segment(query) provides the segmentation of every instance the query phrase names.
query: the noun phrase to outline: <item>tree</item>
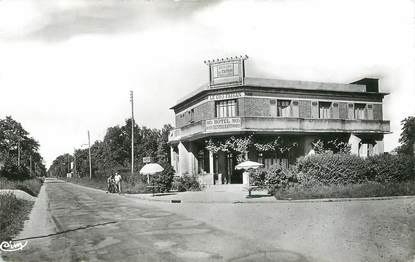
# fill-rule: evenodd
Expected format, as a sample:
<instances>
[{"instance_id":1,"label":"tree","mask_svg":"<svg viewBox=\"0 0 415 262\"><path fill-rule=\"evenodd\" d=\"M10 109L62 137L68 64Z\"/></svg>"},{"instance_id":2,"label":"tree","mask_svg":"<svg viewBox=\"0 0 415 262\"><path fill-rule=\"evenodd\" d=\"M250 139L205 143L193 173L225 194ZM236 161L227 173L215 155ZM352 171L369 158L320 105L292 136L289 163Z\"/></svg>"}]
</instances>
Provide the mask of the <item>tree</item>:
<instances>
[{"instance_id":1,"label":"tree","mask_svg":"<svg viewBox=\"0 0 415 262\"><path fill-rule=\"evenodd\" d=\"M400 146L395 150L399 153L402 154L406 154L412 156L414 156L415 146L415 117L411 116L410 116L401 121L402 129L399 140L400 144Z\"/></svg>"},{"instance_id":2,"label":"tree","mask_svg":"<svg viewBox=\"0 0 415 262\"><path fill-rule=\"evenodd\" d=\"M0 160L4 162L5 167L2 171L2 175L7 175L8 177L19 176L26 176L29 174L42 175L46 175L46 169L43 163L43 159L38 151L39 149L39 143L33 138L29 136L29 132L24 129L22 125L10 116L8 116L4 119L0 119Z\"/></svg>"}]
</instances>

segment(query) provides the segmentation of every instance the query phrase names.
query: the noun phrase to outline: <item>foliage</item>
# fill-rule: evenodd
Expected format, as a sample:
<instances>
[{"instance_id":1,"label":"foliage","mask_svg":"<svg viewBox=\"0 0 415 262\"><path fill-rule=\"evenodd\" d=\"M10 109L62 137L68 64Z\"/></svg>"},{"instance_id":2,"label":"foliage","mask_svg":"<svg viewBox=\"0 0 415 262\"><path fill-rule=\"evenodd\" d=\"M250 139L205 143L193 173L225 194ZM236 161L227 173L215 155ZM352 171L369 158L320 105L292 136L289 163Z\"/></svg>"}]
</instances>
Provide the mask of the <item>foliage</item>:
<instances>
[{"instance_id":1,"label":"foliage","mask_svg":"<svg viewBox=\"0 0 415 262\"><path fill-rule=\"evenodd\" d=\"M297 171L304 174L299 177L310 180L311 178L323 184L338 184L359 183L367 181L367 174L366 161L358 156L354 155L340 154L325 153L318 155L311 155L299 159L297 163Z\"/></svg>"},{"instance_id":2,"label":"foliage","mask_svg":"<svg viewBox=\"0 0 415 262\"><path fill-rule=\"evenodd\" d=\"M161 172L157 174L150 176L150 183L155 185L158 192L167 192L171 190L174 176L175 172L173 168L170 164L165 163L163 166L164 170Z\"/></svg>"},{"instance_id":3,"label":"foliage","mask_svg":"<svg viewBox=\"0 0 415 262\"><path fill-rule=\"evenodd\" d=\"M297 184L291 187L278 190L274 193L277 199L313 199L336 198L350 198L373 197L415 195L415 185L412 181L408 182L396 182L384 183L370 182L371 181L359 184L348 184L344 185L340 184L326 185L316 185L312 187L301 185L303 184Z\"/></svg>"},{"instance_id":4,"label":"foliage","mask_svg":"<svg viewBox=\"0 0 415 262\"><path fill-rule=\"evenodd\" d=\"M384 182L390 182L407 181L415 178L415 158L405 154L398 155L382 154L370 157L365 160L369 180L383 183Z\"/></svg>"},{"instance_id":5,"label":"foliage","mask_svg":"<svg viewBox=\"0 0 415 262\"><path fill-rule=\"evenodd\" d=\"M268 168L259 168L254 171L250 176L250 184L254 186L262 187L267 189L269 193L273 194L277 189L282 188L286 188L298 182L295 170L283 167L277 164L271 166Z\"/></svg>"},{"instance_id":6,"label":"foliage","mask_svg":"<svg viewBox=\"0 0 415 262\"><path fill-rule=\"evenodd\" d=\"M123 170L130 172L131 166L131 120L127 119L124 126L115 126L108 128L103 141L96 141L91 147L92 177L95 179L106 178L116 171ZM171 125L164 125L162 129L152 129L142 126L134 125L134 173L138 172L144 165L142 158L148 156L152 158L154 162L170 162L170 149L168 143L168 134L172 127ZM76 172L76 176L81 177L89 177L89 163L88 148L76 149L73 156L66 154L58 156L53 162L48 171L51 176L65 177L68 171L67 168L69 162L75 160Z\"/></svg>"},{"instance_id":7,"label":"foliage","mask_svg":"<svg viewBox=\"0 0 415 262\"><path fill-rule=\"evenodd\" d=\"M396 151L401 154L406 154L412 156L414 156L415 146L415 118L414 116L410 116L401 121L402 127L400 136L399 141L401 145L398 147Z\"/></svg>"},{"instance_id":8,"label":"foliage","mask_svg":"<svg viewBox=\"0 0 415 262\"><path fill-rule=\"evenodd\" d=\"M316 154L331 153L351 154L351 145L347 142L337 138L336 139L324 138L319 138L311 143L314 150Z\"/></svg>"},{"instance_id":9,"label":"foliage","mask_svg":"<svg viewBox=\"0 0 415 262\"><path fill-rule=\"evenodd\" d=\"M183 175L185 176L176 177L174 181L175 188L180 192L189 191L199 191L201 190L201 186L197 179L197 177L192 175Z\"/></svg>"},{"instance_id":10,"label":"foliage","mask_svg":"<svg viewBox=\"0 0 415 262\"><path fill-rule=\"evenodd\" d=\"M288 138L283 139L280 137L273 138L257 137L254 139L252 135L248 136L244 136L238 137L233 136L229 138L218 138L206 140L205 143L206 144L205 148L209 151L216 153L220 151L225 152L229 152L238 155L238 162L241 162L245 160L245 155L249 150L250 146L260 152L266 152L268 151L284 153L289 151L298 145L297 143Z\"/></svg>"},{"instance_id":11,"label":"foliage","mask_svg":"<svg viewBox=\"0 0 415 262\"><path fill-rule=\"evenodd\" d=\"M43 183L41 179L37 178L33 178L24 180L11 180L4 178L0 178L0 189L18 189L24 191L33 196L37 196L39 194L41 187Z\"/></svg>"},{"instance_id":12,"label":"foliage","mask_svg":"<svg viewBox=\"0 0 415 262\"><path fill-rule=\"evenodd\" d=\"M8 116L4 119L0 119L0 165L4 164L4 168L0 167L1 171L0 175L10 177L17 176L20 178L24 178L31 173L36 176L44 176L46 173L46 169L43 163L43 159L39 152L39 143L33 138L29 136L29 132L24 129L22 125L10 116ZM20 154L20 168L18 164L19 160L19 152ZM32 165L30 165L30 159L32 159ZM33 169L30 172L30 167Z\"/></svg>"},{"instance_id":13,"label":"foliage","mask_svg":"<svg viewBox=\"0 0 415 262\"><path fill-rule=\"evenodd\" d=\"M23 228L24 222L28 217L31 208L33 204L29 201L17 199L15 195L11 193L7 194L1 194L0 197L0 243L3 241L9 241Z\"/></svg>"}]
</instances>

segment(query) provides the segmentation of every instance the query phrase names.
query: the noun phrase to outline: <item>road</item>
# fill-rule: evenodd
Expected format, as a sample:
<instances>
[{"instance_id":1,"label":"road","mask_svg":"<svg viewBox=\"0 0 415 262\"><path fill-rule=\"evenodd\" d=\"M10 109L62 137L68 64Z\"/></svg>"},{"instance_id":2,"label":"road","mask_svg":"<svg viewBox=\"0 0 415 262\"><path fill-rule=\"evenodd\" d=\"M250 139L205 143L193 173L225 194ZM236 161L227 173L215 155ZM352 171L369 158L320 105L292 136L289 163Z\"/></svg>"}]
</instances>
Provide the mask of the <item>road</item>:
<instances>
[{"instance_id":1,"label":"road","mask_svg":"<svg viewBox=\"0 0 415 262\"><path fill-rule=\"evenodd\" d=\"M24 250L9 255L6 259L13 261L324 261L348 262L353 261L415 261L415 198L371 201L296 203L188 203L176 204L144 201L132 197L106 194L101 191L66 183L55 183L49 182L43 187L44 192L35 204L43 205L35 209L45 212L32 212L32 225L26 228L20 237L28 238L29 244Z\"/></svg>"},{"instance_id":2,"label":"road","mask_svg":"<svg viewBox=\"0 0 415 262\"><path fill-rule=\"evenodd\" d=\"M149 205L131 198L116 195L106 194L101 191L87 188L63 182L48 180L44 185L41 194L31 215L32 224L26 226L24 231L19 237L20 241L28 241L27 246L21 251L2 253L3 259L7 261L312 261L299 253L273 247L259 240L255 241L221 229L209 224Z\"/></svg>"}]
</instances>

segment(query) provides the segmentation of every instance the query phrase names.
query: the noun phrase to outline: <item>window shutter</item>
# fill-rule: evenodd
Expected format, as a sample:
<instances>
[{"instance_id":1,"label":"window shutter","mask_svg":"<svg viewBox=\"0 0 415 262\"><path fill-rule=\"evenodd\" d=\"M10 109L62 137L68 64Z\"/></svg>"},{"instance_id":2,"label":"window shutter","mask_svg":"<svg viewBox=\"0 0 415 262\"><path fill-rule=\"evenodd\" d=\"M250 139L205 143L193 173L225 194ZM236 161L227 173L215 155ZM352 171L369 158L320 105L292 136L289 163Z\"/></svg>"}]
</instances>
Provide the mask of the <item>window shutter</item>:
<instances>
[{"instance_id":1,"label":"window shutter","mask_svg":"<svg viewBox=\"0 0 415 262\"><path fill-rule=\"evenodd\" d=\"M292 101L292 105L291 103L292 109L292 117L299 117L299 102L297 101Z\"/></svg>"},{"instance_id":2,"label":"window shutter","mask_svg":"<svg viewBox=\"0 0 415 262\"><path fill-rule=\"evenodd\" d=\"M348 117L346 118L350 119L354 119L354 105L353 103L349 103L347 107Z\"/></svg>"},{"instance_id":3,"label":"window shutter","mask_svg":"<svg viewBox=\"0 0 415 262\"><path fill-rule=\"evenodd\" d=\"M373 112L373 106L372 104L368 104L366 110L367 108L367 117L368 115L367 119L372 120L374 119Z\"/></svg>"},{"instance_id":4,"label":"window shutter","mask_svg":"<svg viewBox=\"0 0 415 262\"><path fill-rule=\"evenodd\" d=\"M314 118L319 118L319 113L318 102L316 101L312 101L311 106L311 117Z\"/></svg>"}]
</instances>

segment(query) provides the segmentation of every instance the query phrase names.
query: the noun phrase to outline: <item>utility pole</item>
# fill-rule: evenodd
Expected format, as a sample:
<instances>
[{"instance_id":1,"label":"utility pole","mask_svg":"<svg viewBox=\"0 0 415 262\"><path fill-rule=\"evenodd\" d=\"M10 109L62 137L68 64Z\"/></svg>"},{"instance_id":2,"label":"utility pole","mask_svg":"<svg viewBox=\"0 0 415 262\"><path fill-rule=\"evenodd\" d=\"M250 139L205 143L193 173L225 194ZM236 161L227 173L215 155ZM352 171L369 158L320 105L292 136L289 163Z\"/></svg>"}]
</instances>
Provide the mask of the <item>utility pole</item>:
<instances>
[{"instance_id":1,"label":"utility pole","mask_svg":"<svg viewBox=\"0 0 415 262\"><path fill-rule=\"evenodd\" d=\"M74 147L74 160L73 164L74 162L73 167L73 177L76 177L76 150Z\"/></svg>"},{"instance_id":2,"label":"utility pole","mask_svg":"<svg viewBox=\"0 0 415 262\"><path fill-rule=\"evenodd\" d=\"M92 178L92 170L91 155L90 139L90 133L88 129L88 146L89 162L89 176L91 180Z\"/></svg>"},{"instance_id":3,"label":"utility pole","mask_svg":"<svg viewBox=\"0 0 415 262\"><path fill-rule=\"evenodd\" d=\"M31 154L29 159L30 161L30 175L32 178L32 155Z\"/></svg>"},{"instance_id":4,"label":"utility pole","mask_svg":"<svg viewBox=\"0 0 415 262\"><path fill-rule=\"evenodd\" d=\"M20 156L21 158L20 153L20 141L18 141L17 150L18 148L18 166L20 169Z\"/></svg>"},{"instance_id":5,"label":"utility pole","mask_svg":"<svg viewBox=\"0 0 415 262\"><path fill-rule=\"evenodd\" d=\"M134 172L134 104L133 95L133 91L130 91L130 95L131 109L132 110L131 115L131 173L133 176Z\"/></svg>"}]
</instances>

